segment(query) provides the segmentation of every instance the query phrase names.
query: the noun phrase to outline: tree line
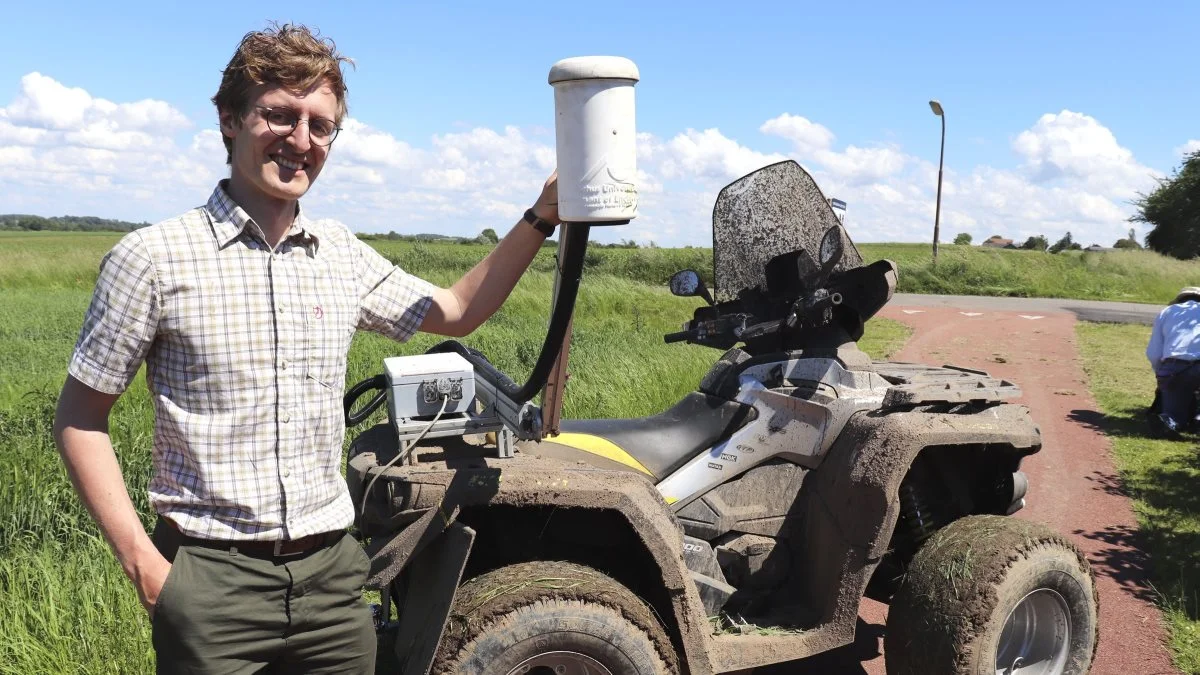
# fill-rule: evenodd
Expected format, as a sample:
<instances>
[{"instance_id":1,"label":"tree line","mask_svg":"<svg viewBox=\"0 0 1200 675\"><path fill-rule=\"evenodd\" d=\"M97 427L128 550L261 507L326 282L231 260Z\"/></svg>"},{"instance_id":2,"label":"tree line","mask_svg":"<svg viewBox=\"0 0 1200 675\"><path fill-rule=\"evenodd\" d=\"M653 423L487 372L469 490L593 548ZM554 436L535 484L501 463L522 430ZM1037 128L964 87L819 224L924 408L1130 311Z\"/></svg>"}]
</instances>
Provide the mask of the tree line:
<instances>
[{"instance_id":1,"label":"tree line","mask_svg":"<svg viewBox=\"0 0 1200 675\"><path fill-rule=\"evenodd\" d=\"M1019 245L1014 243L1004 248L1028 250L1034 250L1043 252L1056 253L1066 250L1082 250L1082 245L1075 241L1070 231L1067 231L1064 236L1053 244L1043 235L1037 235L1028 237L1025 242ZM1111 248L1122 249L1139 249L1143 248L1136 238L1136 231L1132 227L1126 238L1118 239ZM970 245L973 237L968 233L959 233L952 242L957 245ZM1003 239L998 235L994 235L988 241Z\"/></svg>"},{"instance_id":2,"label":"tree line","mask_svg":"<svg viewBox=\"0 0 1200 675\"><path fill-rule=\"evenodd\" d=\"M33 215L21 214L0 215L0 231L81 231L85 232L102 231L127 232L150 225L149 222L136 223L119 220L107 219L90 216L59 216L47 218Z\"/></svg>"},{"instance_id":3,"label":"tree line","mask_svg":"<svg viewBox=\"0 0 1200 675\"><path fill-rule=\"evenodd\" d=\"M0 231L64 231L87 232L129 232L152 224L148 222L135 223L126 221L88 216L66 216L46 217L24 214L0 214ZM400 234L394 231L386 233L356 233L357 238L368 241L378 240L426 243L477 244L497 245L500 238L494 229L486 228L474 237L468 237L433 234ZM592 247L607 248L640 248L633 240L622 240L618 243L605 243L591 242ZM542 247L557 247L556 239L549 239L543 243ZM649 242L648 248L658 248L654 242Z\"/></svg>"}]
</instances>

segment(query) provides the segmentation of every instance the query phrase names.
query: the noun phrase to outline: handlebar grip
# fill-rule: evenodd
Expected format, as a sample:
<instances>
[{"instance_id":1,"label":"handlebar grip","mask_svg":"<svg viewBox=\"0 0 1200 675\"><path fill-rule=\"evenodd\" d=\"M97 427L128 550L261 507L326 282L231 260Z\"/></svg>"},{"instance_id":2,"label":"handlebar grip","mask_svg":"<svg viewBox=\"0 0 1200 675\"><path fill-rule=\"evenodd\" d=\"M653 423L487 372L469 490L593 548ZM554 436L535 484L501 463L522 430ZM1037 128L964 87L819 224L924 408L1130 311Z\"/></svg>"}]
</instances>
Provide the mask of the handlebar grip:
<instances>
[{"instance_id":1,"label":"handlebar grip","mask_svg":"<svg viewBox=\"0 0 1200 675\"><path fill-rule=\"evenodd\" d=\"M680 342L688 340L695 336L695 331L679 331L681 332L671 333L664 335L664 342L669 343Z\"/></svg>"}]
</instances>

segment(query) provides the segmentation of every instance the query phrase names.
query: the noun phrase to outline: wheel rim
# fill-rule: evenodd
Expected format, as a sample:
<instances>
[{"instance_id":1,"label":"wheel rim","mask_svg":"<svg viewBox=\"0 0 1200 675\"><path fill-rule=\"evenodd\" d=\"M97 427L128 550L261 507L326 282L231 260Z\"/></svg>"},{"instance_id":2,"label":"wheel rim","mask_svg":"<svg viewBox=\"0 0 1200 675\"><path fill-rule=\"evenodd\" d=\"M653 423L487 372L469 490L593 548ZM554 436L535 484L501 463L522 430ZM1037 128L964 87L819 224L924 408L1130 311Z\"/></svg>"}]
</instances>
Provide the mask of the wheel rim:
<instances>
[{"instance_id":1,"label":"wheel rim","mask_svg":"<svg viewBox=\"0 0 1200 675\"><path fill-rule=\"evenodd\" d=\"M996 675L1057 675L1064 672L1068 657L1071 639L1070 610L1064 598L1054 590L1044 588L1033 591L1020 600L1008 616L998 644L996 666Z\"/></svg>"},{"instance_id":2,"label":"wheel rim","mask_svg":"<svg viewBox=\"0 0 1200 675\"><path fill-rule=\"evenodd\" d=\"M612 675L611 671L595 659L580 653L564 651L555 651L537 655L527 659L510 671L507 675Z\"/></svg>"}]
</instances>

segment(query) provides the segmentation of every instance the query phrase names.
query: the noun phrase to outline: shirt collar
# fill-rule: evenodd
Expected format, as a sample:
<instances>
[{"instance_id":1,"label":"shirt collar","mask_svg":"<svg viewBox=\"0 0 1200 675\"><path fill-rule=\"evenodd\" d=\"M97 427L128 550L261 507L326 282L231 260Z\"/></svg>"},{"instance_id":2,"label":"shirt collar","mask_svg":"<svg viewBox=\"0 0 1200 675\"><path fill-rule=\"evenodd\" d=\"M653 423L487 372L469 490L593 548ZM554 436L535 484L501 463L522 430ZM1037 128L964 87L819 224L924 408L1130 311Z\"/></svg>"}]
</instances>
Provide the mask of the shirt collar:
<instances>
[{"instance_id":1,"label":"shirt collar","mask_svg":"<svg viewBox=\"0 0 1200 675\"><path fill-rule=\"evenodd\" d=\"M247 231L261 240L266 240L260 227L227 193L228 178L220 181L212 193L206 205L206 209L211 216L212 224L219 246L223 248ZM295 240L304 245L311 246L311 253L315 254L319 247L319 238L315 223L306 217L301 206L297 202L297 213L292 225L284 240Z\"/></svg>"}]
</instances>

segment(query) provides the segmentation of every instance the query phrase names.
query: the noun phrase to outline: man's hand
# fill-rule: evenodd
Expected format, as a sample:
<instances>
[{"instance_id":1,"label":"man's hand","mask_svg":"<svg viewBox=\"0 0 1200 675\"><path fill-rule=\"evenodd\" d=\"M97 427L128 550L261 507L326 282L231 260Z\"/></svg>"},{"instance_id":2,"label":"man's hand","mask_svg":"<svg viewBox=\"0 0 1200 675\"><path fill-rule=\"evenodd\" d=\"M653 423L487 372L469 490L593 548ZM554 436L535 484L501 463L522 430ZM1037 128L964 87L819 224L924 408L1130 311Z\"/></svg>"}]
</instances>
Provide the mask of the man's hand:
<instances>
[{"instance_id":1,"label":"man's hand","mask_svg":"<svg viewBox=\"0 0 1200 675\"><path fill-rule=\"evenodd\" d=\"M129 574L130 578L138 592L139 598L148 615L153 618L155 606L172 566L155 548L151 547L139 554L138 558Z\"/></svg>"},{"instance_id":2,"label":"man's hand","mask_svg":"<svg viewBox=\"0 0 1200 675\"><path fill-rule=\"evenodd\" d=\"M541 193L532 208L536 216L551 223L561 224L558 211L557 171L555 170L546 181Z\"/></svg>"}]
</instances>

